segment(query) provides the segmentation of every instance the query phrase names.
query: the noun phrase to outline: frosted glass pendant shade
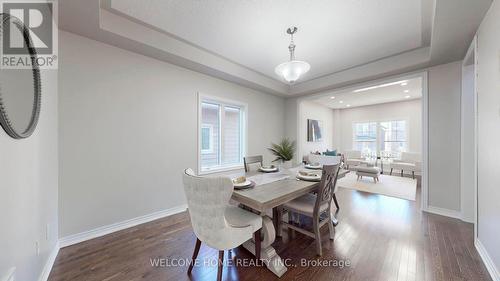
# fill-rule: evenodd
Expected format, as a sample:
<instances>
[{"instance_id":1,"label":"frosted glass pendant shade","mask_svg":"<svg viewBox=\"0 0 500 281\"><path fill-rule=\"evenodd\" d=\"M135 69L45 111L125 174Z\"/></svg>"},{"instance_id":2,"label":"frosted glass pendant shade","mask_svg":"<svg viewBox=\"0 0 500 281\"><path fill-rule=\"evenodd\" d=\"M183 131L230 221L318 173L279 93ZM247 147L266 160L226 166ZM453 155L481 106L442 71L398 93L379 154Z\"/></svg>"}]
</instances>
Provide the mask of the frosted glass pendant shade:
<instances>
[{"instance_id":1,"label":"frosted glass pendant shade","mask_svg":"<svg viewBox=\"0 0 500 281\"><path fill-rule=\"evenodd\" d=\"M280 76L289 83L293 83L298 80L301 76L310 70L310 66L307 62L295 60L293 60L281 64L276 67L275 70L276 74Z\"/></svg>"}]
</instances>

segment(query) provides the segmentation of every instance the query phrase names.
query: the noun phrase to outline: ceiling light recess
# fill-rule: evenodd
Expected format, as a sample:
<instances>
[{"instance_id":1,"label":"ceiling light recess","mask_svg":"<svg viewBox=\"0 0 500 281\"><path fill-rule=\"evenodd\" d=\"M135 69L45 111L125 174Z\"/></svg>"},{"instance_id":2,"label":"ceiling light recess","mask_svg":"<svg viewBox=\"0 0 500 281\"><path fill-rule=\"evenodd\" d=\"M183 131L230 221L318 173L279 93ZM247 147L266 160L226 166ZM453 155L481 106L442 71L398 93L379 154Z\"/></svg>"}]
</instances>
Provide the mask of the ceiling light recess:
<instances>
[{"instance_id":1,"label":"ceiling light recess","mask_svg":"<svg viewBox=\"0 0 500 281\"><path fill-rule=\"evenodd\" d=\"M280 76L286 81L291 84L296 82L302 75L306 73L310 70L310 66L307 62L294 59L296 58L294 53L296 44L295 46L293 39L294 34L298 31L297 27L292 27L287 29L287 33L291 36L290 46L288 47L290 55L290 60L279 65L275 69L275 73Z\"/></svg>"},{"instance_id":2,"label":"ceiling light recess","mask_svg":"<svg viewBox=\"0 0 500 281\"><path fill-rule=\"evenodd\" d=\"M367 91L380 88L386 87L394 85L398 85L398 84L402 85L405 83L407 83L407 80L403 80L401 81L400 81L388 83L383 84L369 87L364 88L355 90L352 92L357 93Z\"/></svg>"}]
</instances>

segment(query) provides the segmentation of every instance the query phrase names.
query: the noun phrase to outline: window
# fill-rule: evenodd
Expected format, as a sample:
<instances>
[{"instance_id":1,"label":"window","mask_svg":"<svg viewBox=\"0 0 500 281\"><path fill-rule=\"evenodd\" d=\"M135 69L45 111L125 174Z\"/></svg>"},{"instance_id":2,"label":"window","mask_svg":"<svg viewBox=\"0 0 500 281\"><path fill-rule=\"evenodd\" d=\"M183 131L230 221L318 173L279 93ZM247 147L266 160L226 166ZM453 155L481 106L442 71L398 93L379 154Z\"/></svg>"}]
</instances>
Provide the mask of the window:
<instances>
[{"instance_id":1,"label":"window","mask_svg":"<svg viewBox=\"0 0 500 281\"><path fill-rule=\"evenodd\" d=\"M387 122L380 122L380 134L379 151L390 152L391 154L395 154L399 155L401 151L402 152L406 151L407 144L406 141L406 121L391 121Z\"/></svg>"},{"instance_id":2,"label":"window","mask_svg":"<svg viewBox=\"0 0 500 281\"><path fill-rule=\"evenodd\" d=\"M373 122L367 122L365 123L355 123L353 127L354 137L353 149L360 151L364 154L370 155L374 152L376 152L377 142L377 123Z\"/></svg>"},{"instance_id":3,"label":"window","mask_svg":"<svg viewBox=\"0 0 500 281\"><path fill-rule=\"evenodd\" d=\"M213 130L213 126L209 124L203 124L201 128L201 139L202 137L201 144L201 152L202 154L206 154L213 153L213 147L214 139Z\"/></svg>"},{"instance_id":4,"label":"window","mask_svg":"<svg viewBox=\"0 0 500 281\"><path fill-rule=\"evenodd\" d=\"M199 133L200 137L199 141L200 151L199 167L201 173L242 167L243 163L244 139L244 106L220 101L214 99L202 98L200 105L200 118Z\"/></svg>"},{"instance_id":5,"label":"window","mask_svg":"<svg viewBox=\"0 0 500 281\"><path fill-rule=\"evenodd\" d=\"M393 121L353 123L353 149L361 151L364 156L381 156L389 154L394 157L398 157L400 153L406 151L407 147L407 130L406 121L402 120L397 120Z\"/></svg>"}]
</instances>

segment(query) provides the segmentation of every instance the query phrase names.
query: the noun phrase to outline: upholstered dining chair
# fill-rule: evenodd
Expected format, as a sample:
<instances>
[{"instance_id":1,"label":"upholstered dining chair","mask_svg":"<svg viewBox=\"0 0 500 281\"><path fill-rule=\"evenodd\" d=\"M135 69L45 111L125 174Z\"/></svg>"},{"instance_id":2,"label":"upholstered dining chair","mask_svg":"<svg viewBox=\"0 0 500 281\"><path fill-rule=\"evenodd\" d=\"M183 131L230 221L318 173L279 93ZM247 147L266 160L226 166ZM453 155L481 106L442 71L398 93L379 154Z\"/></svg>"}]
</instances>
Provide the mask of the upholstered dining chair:
<instances>
[{"instance_id":1,"label":"upholstered dining chair","mask_svg":"<svg viewBox=\"0 0 500 281\"><path fill-rule=\"evenodd\" d=\"M313 221L313 232L300 227L292 223L292 216L289 216L289 222L279 222L290 228L315 239L317 253L320 257L322 254L322 248L321 243L320 228L326 224L328 224L329 228L330 239L334 240L334 226L332 221L331 204L336 186L336 181L340 168L341 164L335 165L323 165L322 177L316 194L309 193L284 204L281 208L291 214L300 214L306 216L311 217Z\"/></svg>"},{"instance_id":2,"label":"upholstered dining chair","mask_svg":"<svg viewBox=\"0 0 500 281\"><path fill-rule=\"evenodd\" d=\"M232 181L226 177L199 177L195 175L192 169L185 169L183 177L184 189L187 199L188 209L194 233L197 239L191 263L187 273L190 274L199 251L202 242L212 248L219 250L218 269L217 280L221 280L223 268L224 251L238 247L248 240L255 238L255 247L256 259L260 261L262 218L258 215L229 204L234 188Z\"/></svg>"},{"instance_id":3,"label":"upholstered dining chair","mask_svg":"<svg viewBox=\"0 0 500 281\"><path fill-rule=\"evenodd\" d=\"M263 164L263 156L261 155L257 155L259 156L247 156L243 158L244 162L244 163L245 172L248 172L250 170L250 166L251 164L260 163L261 167Z\"/></svg>"}]
</instances>

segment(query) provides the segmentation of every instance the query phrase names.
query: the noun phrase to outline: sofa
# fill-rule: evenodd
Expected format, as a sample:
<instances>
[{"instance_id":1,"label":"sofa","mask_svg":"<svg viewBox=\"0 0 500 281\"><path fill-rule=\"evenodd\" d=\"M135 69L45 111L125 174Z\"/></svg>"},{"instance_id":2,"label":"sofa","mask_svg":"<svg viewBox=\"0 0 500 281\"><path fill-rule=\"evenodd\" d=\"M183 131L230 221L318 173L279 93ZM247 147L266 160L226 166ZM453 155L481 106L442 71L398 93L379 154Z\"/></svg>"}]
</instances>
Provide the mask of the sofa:
<instances>
[{"instance_id":1,"label":"sofa","mask_svg":"<svg viewBox=\"0 0 500 281\"><path fill-rule=\"evenodd\" d=\"M322 165L335 165L340 163L341 161L341 156L340 156L321 155L312 153L305 157L306 162L311 164L318 163Z\"/></svg>"},{"instance_id":2,"label":"sofa","mask_svg":"<svg viewBox=\"0 0 500 281\"><path fill-rule=\"evenodd\" d=\"M342 155L337 153L336 149L331 150L327 149L323 152L317 151L312 151L307 155L303 156L303 161L304 163L313 164L317 163L323 165L335 165L341 162L342 160Z\"/></svg>"}]
</instances>

